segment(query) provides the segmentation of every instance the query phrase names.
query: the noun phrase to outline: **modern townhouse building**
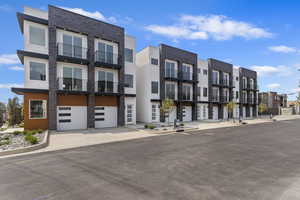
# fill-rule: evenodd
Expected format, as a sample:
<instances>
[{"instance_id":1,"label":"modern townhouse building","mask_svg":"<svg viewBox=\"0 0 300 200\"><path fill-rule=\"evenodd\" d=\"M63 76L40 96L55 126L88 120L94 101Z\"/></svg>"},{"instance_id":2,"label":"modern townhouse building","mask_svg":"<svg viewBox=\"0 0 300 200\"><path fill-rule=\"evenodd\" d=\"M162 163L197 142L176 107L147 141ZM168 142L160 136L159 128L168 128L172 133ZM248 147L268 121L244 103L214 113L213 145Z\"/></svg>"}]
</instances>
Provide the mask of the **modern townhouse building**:
<instances>
[{"instance_id":1,"label":"modern townhouse building","mask_svg":"<svg viewBox=\"0 0 300 200\"><path fill-rule=\"evenodd\" d=\"M233 99L232 93L234 85L233 78L233 65L225 62L210 58L208 61L208 87L210 92L209 99L209 119L215 120L224 119L228 119L228 110L226 104Z\"/></svg>"},{"instance_id":2,"label":"modern townhouse building","mask_svg":"<svg viewBox=\"0 0 300 200\"><path fill-rule=\"evenodd\" d=\"M240 116L242 116L242 118L248 118L257 117L258 115L258 90L257 79L257 75L256 71L254 71L244 68L240 68L240 78L241 80L239 85L240 89Z\"/></svg>"},{"instance_id":3,"label":"modern townhouse building","mask_svg":"<svg viewBox=\"0 0 300 200\"><path fill-rule=\"evenodd\" d=\"M165 121L165 116L160 114L160 110L159 108L162 101L167 98L174 100L176 105L168 117L170 122L177 118L181 121L191 121L197 119L197 59L197 54L173 47L163 44L158 47L149 46L137 53L137 63L138 67L137 74L137 115L138 121L150 123L151 122L156 122Z\"/></svg>"},{"instance_id":4,"label":"modern townhouse building","mask_svg":"<svg viewBox=\"0 0 300 200\"><path fill-rule=\"evenodd\" d=\"M24 50L18 50L17 53L24 67L25 77L24 88L12 88L13 92L24 96L24 123L25 129L38 129L63 130L110 127L122 126L128 124L136 124L136 89L135 38L125 35L124 28L81 15L53 6L48 6L48 12L26 7L23 13L17 13L20 29L24 36Z\"/></svg>"},{"instance_id":5,"label":"modern townhouse building","mask_svg":"<svg viewBox=\"0 0 300 200\"><path fill-rule=\"evenodd\" d=\"M208 88L209 88L208 81L208 60L204 60L198 59L197 75L198 79L197 86L197 120L205 120L209 119L208 111L209 107L209 96L210 94Z\"/></svg>"}]
</instances>

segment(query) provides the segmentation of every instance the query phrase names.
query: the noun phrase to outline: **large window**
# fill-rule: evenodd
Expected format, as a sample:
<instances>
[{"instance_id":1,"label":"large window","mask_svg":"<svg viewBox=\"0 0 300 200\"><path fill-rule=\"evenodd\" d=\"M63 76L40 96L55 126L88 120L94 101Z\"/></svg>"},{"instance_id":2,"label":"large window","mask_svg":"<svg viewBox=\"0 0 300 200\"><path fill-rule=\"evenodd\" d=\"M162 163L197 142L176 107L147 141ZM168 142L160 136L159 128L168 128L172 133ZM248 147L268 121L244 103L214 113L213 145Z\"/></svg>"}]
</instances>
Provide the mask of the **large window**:
<instances>
[{"instance_id":1,"label":"large window","mask_svg":"<svg viewBox=\"0 0 300 200\"><path fill-rule=\"evenodd\" d=\"M113 64L117 64L117 54L114 54L113 51L113 45L104 43L102 42L98 42L98 51L96 53L96 61L106 63Z\"/></svg>"},{"instance_id":2,"label":"large window","mask_svg":"<svg viewBox=\"0 0 300 200\"><path fill-rule=\"evenodd\" d=\"M166 86L166 98L173 99L174 101L175 97L175 84L171 83L166 83L165 88Z\"/></svg>"},{"instance_id":3,"label":"large window","mask_svg":"<svg viewBox=\"0 0 300 200\"><path fill-rule=\"evenodd\" d=\"M212 74L212 80L213 84L219 84L219 72L217 71L213 71Z\"/></svg>"},{"instance_id":4,"label":"large window","mask_svg":"<svg viewBox=\"0 0 300 200\"><path fill-rule=\"evenodd\" d=\"M82 38L80 37L75 36L66 34L63 34L63 55L66 56L79 58L83 58Z\"/></svg>"},{"instance_id":5,"label":"large window","mask_svg":"<svg viewBox=\"0 0 300 200\"><path fill-rule=\"evenodd\" d=\"M207 75L208 73L207 69L203 69L203 75Z\"/></svg>"},{"instance_id":6,"label":"large window","mask_svg":"<svg viewBox=\"0 0 300 200\"><path fill-rule=\"evenodd\" d=\"M131 88L133 88L133 75L129 74L125 74L125 83L126 87Z\"/></svg>"},{"instance_id":7,"label":"large window","mask_svg":"<svg viewBox=\"0 0 300 200\"><path fill-rule=\"evenodd\" d=\"M83 70L79 68L67 67L63 67L63 89L65 90L78 91L82 91L83 89L82 71Z\"/></svg>"},{"instance_id":8,"label":"large window","mask_svg":"<svg viewBox=\"0 0 300 200\"><path fill-rule=\"evenodd\" d=\"M31 62L29 63L30 67L30 80L34 80L45 81L46 79L46 64L42 63L35 62Z\"/></svg>"},{"instance_id":9,"label":"large window","mask_svg":"<svg viewBox=\"0 0 300 200\"><path fill-rule=\"evenodd\" d=\"M182 69L183 77L181 77L185 80L192 80L192 66L185 64L182 65Z\"/></svg>"},{"instance_id":10,"label":"large window","mask_svg":"<svg viewBox=\"0 0 300 200\"><path fill-rule=\"evenodd\" d=\"M158 94L158 82L156 81L152 81L151 84L151 90L152 94Z\"/></svg>"},{"instance_id":11,"label":"large window","mask_svg":"<svg viewBox=\"0 0 300 200\"><path fill-rule=\"evenodd\" d=\"M29 26L29 40L30 44L32 44L42 46L46 46L46 34L45 29L34 26Z\"/></svg>"},{"instance_id":12,"label":"large window","mask_svg":"<svg viewBox=\"0 0 300 200\"><path fill-rule=\"evenodd\" d=\"M114 80L114 76L113 72L102 71L98 71L98 92L112 92L116 91L113 89L116 87L113 81Z\"/></svg>"},{"instance_id":13,"label":"large window","mask_svg":"<svg viewBox=\"0 0 300 200\"><path fill-rule=\"evenodd\" d=\"M125 57L125 61L128 62L133 63L133 50L131 49L125 48L125 53L124 51Z\"/></svg>"},{"instance_id":14,"label":"large window","mask_svg":"<svg viewBox=\"0 0 300 200\"><path fill-rule=\"evenodd\" d=\"M191 86L187 85L183 85L182 88L182 96L183 100L191 100Z\"/></svg>"},{"instance_id":15,"label":"large window","mask_svg":"<svg viewBox=\"0 0 300 200\"><path fill-rule=\"evenodd\" d=\"M177 78L177 73L175 67L175 63L173 62L166 61L165 66L165 77L172 78Z\"/></svg>"},{"instance_id":16,"label":"large window","mask_svg":"<svg viewBox=\"0 0 300 200\"><path fill-rule=\"evenodd\" d=\"M228 86L229 84L229 74L228 73L224 73L223 76L223 84Z\"/></svg>"},{"instance_id":17,"label":"large window","mask_svg":"<svg viewBox=\"0 0 300 200\"><path fill-rule=\"evenodd\" d=\"M207 93L208 89L207 88L203 88L203 97L207 97L208 93L207 95L208 91Z\"/></svg>"},{"instance_id":18,"label":"large window","mask_svg":"<svg viewBox=\"0 0 300 200\"><path fill-rule=\"evenodd\" d=\"M32 119L45 119L47 114L46 112L47 108L47 101L45 100L30 100L29 103L29 118Z\"/></svg>"}]
</instances>

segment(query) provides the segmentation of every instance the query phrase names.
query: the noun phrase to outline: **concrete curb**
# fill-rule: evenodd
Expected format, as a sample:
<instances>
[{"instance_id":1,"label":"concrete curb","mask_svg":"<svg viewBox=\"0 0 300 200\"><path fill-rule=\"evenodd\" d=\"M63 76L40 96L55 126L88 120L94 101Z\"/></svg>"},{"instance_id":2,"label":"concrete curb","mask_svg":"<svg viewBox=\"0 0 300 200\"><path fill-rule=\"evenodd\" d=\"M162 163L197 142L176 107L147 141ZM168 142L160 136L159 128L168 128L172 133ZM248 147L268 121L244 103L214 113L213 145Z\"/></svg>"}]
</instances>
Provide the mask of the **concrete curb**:
<instances>
[{"instance_id":1,"label":"concrete curb","mask_svg":"<svg viewBox=\"0 0 300 200\"><path fill-rule=\"evenodd\" d=\"M6 156L8 155L24 153L40 149L47 147L49 143L49 137L50 135L48 130L45 131L45 136L43 140L40 144L33 145L28 147L14 149L12 150L7 150L0 152L0 157L2 156Z\"/></svg>"},{"instance_id":2,"label":"concrete curb","mask_svg":"<svg viewBox=\"0 0 300 200\"><path fill-rule=\"evenodd\" d=\"M177 133L178 131L177 130L179 129L175 129L173 130L169 130L161 131L153 132L155 131L151 132L147 132L150 134L166 134ZM184 131L194 131L199 129L197 128L184 128L180 129L182 133L182 129Z\"/></svg>"}]
</instances>

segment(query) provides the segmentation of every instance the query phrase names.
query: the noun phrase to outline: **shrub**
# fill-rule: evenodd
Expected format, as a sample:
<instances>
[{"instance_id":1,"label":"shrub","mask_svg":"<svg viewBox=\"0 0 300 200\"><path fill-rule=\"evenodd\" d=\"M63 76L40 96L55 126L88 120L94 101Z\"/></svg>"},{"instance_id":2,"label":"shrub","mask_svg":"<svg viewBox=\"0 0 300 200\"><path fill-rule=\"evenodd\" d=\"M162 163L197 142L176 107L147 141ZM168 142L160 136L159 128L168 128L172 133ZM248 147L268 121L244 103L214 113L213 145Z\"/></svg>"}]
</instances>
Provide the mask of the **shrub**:
<instances>
[{"instance_id":1,"label":"shrub","mask_svg":"<svg viewBox=\"0 0 300 200\"><path fill-rule=\"evenodd\" d=\"M42 129L38 129L37 131L39 134L43 133L43 130Z\"/></svg>"},{"instance_id":2,"label":"shrub","mask_svg":"<svg viewBox=\"0 0 300 200\"><path fill-rule=\"evenodd\" d=\"M14 135L18 135L22 133L22 131L15 131L11 133Z\"/></svg>"},{"instance_id":3,"label":"shrub","mask_svg":"<svg viewBox=\"0 0 300 200\"><path fill-rule=\"evenodd\" d=\"M18 126L18 127L23 128L24 126L24 122L21 122Z\"/></svg>"},{"instance_id":4,"label":"shrub","mask_svg":"<svg viewBox=\"0 0 300 200\"><path fill-rule=\"evenodd\" d=\"M38 133L38 131L36 130L27 130L23 131L23 134L26 135L31 134L29 135L34 135Z\"/></svg>"},{"instance_id":5,"label":"shrub","mask_svg":"<svg viewBox=\"0 0 300 200\"><path fill-rule=\"evenodd\" d=\"M148 124L145 124L144 127L145 129L149 128Z\"/></svg>"},{"instance_id":6,"label":"shrub","mask_svg":"<svg viewBox=\"0 0 300 200\"><path fill-rule=\"evenodd\" d=\"M0 142L0 146L5 145L9 145L10 144L10 140L1 140Z\"/></svg>"},{"instance_id":7,"label":"shrub","mask_svg":"<svg viewBox=\"0 0 300 200\"><path fill-rule=\"evenodd\" d=\"M184 123L181 123L180 126L184 126Z\"/></svg>"},{"instance_id":8,"label":"shrub","mask_svg":"<svg viewBox=\"0 0 300 200\"><path fill-rule=\"evenodd\" d=\"M149 125L149 128L152 129L156 128L157 127L153 125Z\"/></svg>"},{"instance_id":9,"label":"shrub","mask_svg":"<svg viewBox=\"0 0 300 200\"><path fill-rule=\"evenodd\" d=\"M33 144L37 144L38 142L38 138L32 135L33 134L28 134L25 136L25 140L30 143Z\"/></svg>"}]
</instances>

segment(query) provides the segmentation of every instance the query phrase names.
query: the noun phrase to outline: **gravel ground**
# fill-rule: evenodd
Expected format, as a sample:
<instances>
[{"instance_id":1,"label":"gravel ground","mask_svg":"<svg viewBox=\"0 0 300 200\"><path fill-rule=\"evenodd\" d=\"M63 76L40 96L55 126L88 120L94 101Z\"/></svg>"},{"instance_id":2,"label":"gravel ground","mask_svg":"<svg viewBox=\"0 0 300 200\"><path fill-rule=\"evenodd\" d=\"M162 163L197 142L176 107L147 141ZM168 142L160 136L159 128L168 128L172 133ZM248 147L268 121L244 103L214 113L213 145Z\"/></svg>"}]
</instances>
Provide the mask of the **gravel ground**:
<instances>
[{"instance_id":1,"label":"gravel ground","mask_svg":"<svg viewBox=\"0 0 300 200\"><path fill-rule=\"evenodd\" d=\"M12 150L18 148L30 146L32 145L29 142L25 141L25 136L22 134L16 135L9 133L0 133L0 143L4 141L10 141L9 144L0 145L0 152L3 151L8 150ZM34 135L34 136L38 138L38 142L40 143L43 139L45 135L44 131L43 133L38 133Z\"/></svg>"}]
</instances>

